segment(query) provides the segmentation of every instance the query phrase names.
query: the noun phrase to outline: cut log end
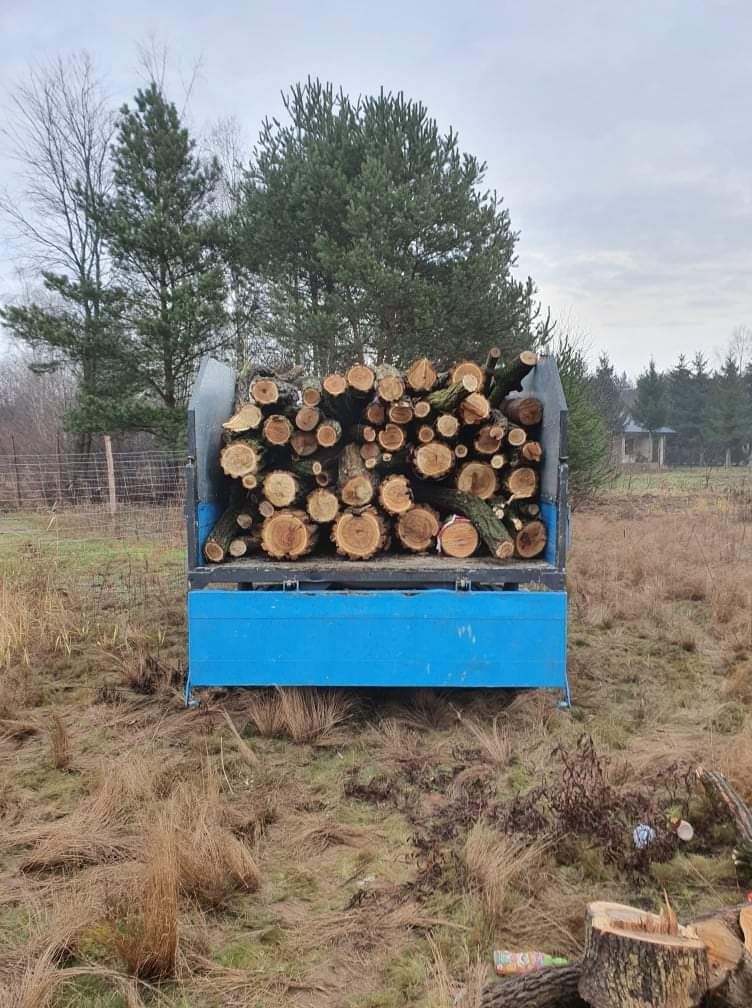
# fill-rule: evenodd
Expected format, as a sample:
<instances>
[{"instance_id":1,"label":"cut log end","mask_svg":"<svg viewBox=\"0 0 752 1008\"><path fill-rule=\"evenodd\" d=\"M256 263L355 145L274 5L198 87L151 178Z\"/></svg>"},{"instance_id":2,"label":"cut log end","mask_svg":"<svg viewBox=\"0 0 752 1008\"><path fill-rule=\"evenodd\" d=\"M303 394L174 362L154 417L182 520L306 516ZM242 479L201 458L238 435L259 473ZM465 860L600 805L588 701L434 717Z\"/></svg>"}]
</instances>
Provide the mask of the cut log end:
<instances>
[{"instance_id":1,"label":"cut log end","mask_svg":"<svg viewBox=\"0 0 752 1008\"><path fill-rule=\"evenodd\" d=\"M310 522L308 515L301 511L278 511L264 521L261 532L261 546L267 554L277 559L296 559L310 552L315 544L316 538L316 526Z\"/></svg>"},{"instance_id":2,"label":"cut log end","mask_svg":"<svg viewBox=\"0 0 752 1008\"><path fill-rule=\"evenodd\" d=\"M440 527L440 521L437 513L431 506L420 504L412 507L397 518L396 533L399 540L405 548L412 552L423 552L433 547Z\"/></svg>"},{"instance_id":3,"label":"cut log end","mask_svg":"<svg viewBox=\"0 0 752 1008\"><path fill-rule=\"evenodd\" d=\"M479 536L477 531L469 520L453 515L441 528L438 537L442 553L454 558L464 559L473 555L479 547Z\"/></svg>"},{"instance_id":4,"label":"cut log end","mask_svg":"<svg viewBox=\"0 0 752 1008\"><path fill-rule=\"evenodd\" d=\"M362 507L368 504L373 500L374 494L374 486L371 478L365 471L361 474L357 474L349 478L341 487L341 497L344 504L349 507Z\"/></svg>"},{"instance_id":5,"label":"cut log end","mask_svg":"<svg viewBox=\"0 0 752 1008\"><path fill-rule=\"evenodd\" d=\"M386 451L393 452L398 451L405 445L406 437L404 429L398 425L393 423L388 423L383 429L378 432L378 441L381 447Z\"/></svg>"},{"instance_id":6,"label":"cut log end","mask_svg":"<svg viewBox=\"0 0 752 1008\"><path fill-rule=\"evenodd\" d=\"M241 477L241 482L243 487L248 490L254 490L258 485L258 477L252 473L247 473Z\"/></svg>"},{"instance_id":7,"label":"cut log end","mask_svg":"<svg viewBox=\"0 0 752 1008\"><path fill-rule=\"evenodd\" d=\"M321 417L320 410L315 406L304 405L297 411L295 419L295 425L299 430L308 432L314 430L319 422Z\"/></svg>"},{"instance_id":8,"label":"cut log end","mask_svg":"<svg viewBox=\"0 0 752 1008\"><path fill-rule=\"evenodd\" d=\"M450 374L451 383L461 381L464 376L471 375L476 379L477 383L475 387L476 391L482 389L485 381L485 373L482 367L471 361L462 361L455 365Z\"/></svg>"},{"instance_id":9,"label":"cut log end","mask_svg":"<svg viewBox=\"0 0 752 1008\"><path fill-rule=\"evenodd\" d=\"M413 409L415 418L418 419L425 419L431 412L431 404L425 400L419 400L414 405Z\"/></svg>"},{"instance_id":10,"label":"cut log end","mask_svg":"<svg viewBox=\"0 0 752 1008\"><path fill-rule=\"evenodd\" d=\"M487 462L470 461L463 464L457 476L456 485L458 490L472 494L483 499L487 499L495 495L498 488L496 471Z\"/></svg>"},{"instance_id":11,"label":"cut log end","mask_svg":"<svg viewBox=\"0 0 752 1008\"><path fill-rule=\"evenodd\" d=\"M379 489L379 502L385 511L394 516L408 511L413 505L413 498L407 477L399 474L395 474L384 479Z\"/></svg>"},{"instance_id":12,"label":"cut log end","mask_svg":"<svg viewBox=\"0 0 752 1008\"><path fill-rule=\"evenodd\" d=\"M428 479L440 479L449 473L454 466L455 456L451 448L442 442L434 440L428 444L420 445L415 454L415 468L420 475Z\"/></svg>"},{"instance_id":13,"label":"cut log end","mask_svg":"<svg viewBox=\"0 0 752 1008\"><path fill-rule=\"evenodd\" d=\"M277 402L279 398L279 388L277 384L273 379L267 378L259 378L252 382L250 392L256 403L263 405L271 405Z\"/></svg>"},{"instance_id":14,"label":"cut log end","mask_svg":"<svg viewBox=\"0 0 752 1008\"><path fill-rule=\"evenodd\" d=\"M531 521L523 526L515 537L515 549L518 555L525 559L532 559L543 553L547 542L547 534L545 525L539 521Z\"/></svg>"},{"instance_id":15,"label":"cut log end","mask_svg":"<svg viewBox=\"0 0 752 1008\"><path fill-rule=\"evenodd\" d=\"M290 445L294 453L302 458L312 455L318 450L319 444L316 434L312 432L298 431L293 433L290 439Z\"/></svg>"},{"instance_id":16,"label":"cut log end","mask_svg":"<svg viewBox=\"0 0 752 1008\"><path fill-rule=\"evenodd\" d=\"M322 384L324 391L330 395L335 397L343 395L347 388L347 382L343 374L333 373L325 377Z\"/></svg>"},{"instance_id":17,"label":"cut log end","mask_svg":"<svg viewBox=\"0 0 752 1008\"><path fill-rule=\"evenodd\" d=\"M537 488L537 476L535 470L527 467L520 467L510 471L502 477L502 482L509 493L516 499L524 499L532 497L535 493Z\"/></svg>"},{"instance_id":18,"label":"cut log end","mask_svg":"<svg viewBox=\"0 0 752 1008\"><path fill-rule=\"evenodd\" d=\"M366 560L385 548L388 539L387 526L382 516L373 506L345 511L337 517L332 528L332 538L339 554L353 560Z\"/></svg>"},{"instance_id":19,"label":"cut log end","mask_svg":"<svg viewBox=\"0 0 752 1008\"><path fill-rule=\"evenodd\" d=\"M390 406L388 412L389 419L393 424L404 425L410 423L414 416L414 412L412 404L409 400L401 400Z\"/></svg>"},{"instance_id":20,"label":"cut log end","mask_svg":"<svg viewBox=\"0 0 752 1008\"><path fill-rule=\"evenodd\" d=\"M372 390L374 386L375 376L373 370L365 364L355 364L348 369L345 374L345 379L348 386L358 393L366 394Z\"/></svg>"},{"instance_id":21,"label":"cut log end","mask_svg":"<svg viewBox=\"0 0 752 1008\"><path fill-rule=\"evenodd\" d=\"M256 473L263 456L263 448L254 442L238 439L225 446L220 453L220 465L225 474L234 478L239 478L250 473Z\"/></svg>"},{"instance_id":22,"label":"cut log end","mask_svg":"<svg viewBox=\"0 0 752 1008\"><path fill-rule=\"evenodd\" d=\"M419 444L427 444L433 441L435 437L435 431L429 424L423 424L418 427L416 434L417 440Z\"/></svg>"},{"instance_id":23,"label":"cut log end","mask_svg":"<svg viewBox=\"0 0 752 1008\"><path fill-rule=\"evenodd\" d=\"M485 396L478 392L473 392L459 404L458 411L461 422L466 425L471 426L480 424L490 416L491 410L491 405L489 401Z\"/></svg>"},{"instance_id":24,"label":"cut log end","mask_svg":"<svg viewBox=\"0 0 752 1008\"><path fill-rule=\"evenodd\" d=\"M225 430L235 433L240 433L251 430L256 430L261 424L263 415L259 407L254 403L249 403L244 405L241 409L222 425Z\"/></svg>"},{"instance_id":25,"label":"cut log end","mask_svg":"<svg viewBox=\"0 0 752 1008\"><path fill-rule=\"evenodd\" d=\"M412 363L409 367L406 373L406 383L413 392L418 393L431 391L434 387L438 379L436 370L431 362L428 358L420 358Z\"/></svg>"},{"instance_id":26,"label":"cut log end","mask_svg":"<svg viewBox=\"0 0 752 1008\"><path fill-rule=\"evenodd\" d=\"M290 506L296 499L299 494L300 486L298 481L294 474L286 470L271 470L264 478L262 485L262 491L266 499L276 508L284 508Z\"/></svg>"},{"instance_id":27,"label":"cut log end","mask_svg":"<svg viewBox=\"0 0 752 1008\"><path fill-rule=\"evenodd\" d=\"M293 424L285 416L278 414L273 414L267 418L264 423L262 431L264 440L270 444L276 446L283 446L289 443L294 432Z\"/></svg>"},{"instance_id":28,"label":"cut log end","mask_svg":"<svg viewBox=\"0 0 752 1008\"><path fill-rule=\"evenodd\" d=\"M328 523L334 521L339 511L339 499L334 491L322 488L318 488L308 495L306 503L306 510L313 521L317 523Z\"/></svg>"},{"instance_id":29,"label":"cut log end","mask_svg":"<svg viewBox=\"0 0 752 1008\"><path fill-rule=\"evenodd\" d=\"M456 416L450 413L445 413L436 418L436 430L443 438L451 440L457 436L460 426L460 421Z\"/></svg>"},{"instance_id":30,"label":"cut log end","mask_svg":"<svg viewBox=\"0 0 752 1008\"><path fill-rule=\"evenodd\" d=\"M315 435L316 440L319 445L326 448L332 447L338 443L342 435L342 428L338 421L332 419L323 421L316 430Z\"/></svg>"}]
</instances>

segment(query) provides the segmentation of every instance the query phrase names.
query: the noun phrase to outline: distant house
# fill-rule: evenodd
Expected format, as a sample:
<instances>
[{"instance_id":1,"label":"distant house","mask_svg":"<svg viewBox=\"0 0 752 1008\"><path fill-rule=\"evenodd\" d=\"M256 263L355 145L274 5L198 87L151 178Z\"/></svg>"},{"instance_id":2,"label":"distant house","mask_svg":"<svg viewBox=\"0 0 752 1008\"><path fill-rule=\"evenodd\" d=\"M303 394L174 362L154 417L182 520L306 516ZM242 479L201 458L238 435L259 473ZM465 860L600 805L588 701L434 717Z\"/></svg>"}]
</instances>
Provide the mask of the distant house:
<instances>
[{"instance_id":1,"label":"distant house","mask_svg":"<svg viewBox=\"0 0 752 1008\"><path fill-rule=\"evenodd\" d=\"M676 431L667 427L661 427L652 432L647 430L635 422L628 414L625 419L621 435L616 436L615 453L617 462L624 465L637 464L651 464L663 466L665 462L667 437L676 436Z\"/></svg>"}]
</instances>

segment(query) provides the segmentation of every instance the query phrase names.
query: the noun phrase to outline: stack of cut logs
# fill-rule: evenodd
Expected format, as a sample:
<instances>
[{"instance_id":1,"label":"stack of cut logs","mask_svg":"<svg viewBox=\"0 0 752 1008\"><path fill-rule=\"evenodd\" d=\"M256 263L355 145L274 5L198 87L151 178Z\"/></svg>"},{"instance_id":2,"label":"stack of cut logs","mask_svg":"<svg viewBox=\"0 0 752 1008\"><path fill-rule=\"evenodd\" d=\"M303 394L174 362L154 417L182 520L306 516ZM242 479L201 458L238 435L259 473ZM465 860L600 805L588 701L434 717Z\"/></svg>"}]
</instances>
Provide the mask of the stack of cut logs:
<instances>
[{"instance_id":1,"label":"stack of cut logs","mask_svg":"<svg viewBox=\"0 0 752 1008\"><path fill-rule=\"evenodd\" d=\"M539 435L542 418L541 400L521 393L522 380L537 364L537 355L529 350L502 365L498 348L491 349L483 365L464 360L442 375L426 357L413 362L403 375L395 367L356 363L343 372L292 381L264 371L240 383L235 414L224 423L221 470L235 481L228 506L204 543L205 558L215 563L261 551L273 559L298 560L330 541L340 557L365 561L393 546L407 554L434 550L449 557L464 558L483 552L498 560L539 557L547 541L537 499L542 451Z\"/></svg>"}]
</instances>

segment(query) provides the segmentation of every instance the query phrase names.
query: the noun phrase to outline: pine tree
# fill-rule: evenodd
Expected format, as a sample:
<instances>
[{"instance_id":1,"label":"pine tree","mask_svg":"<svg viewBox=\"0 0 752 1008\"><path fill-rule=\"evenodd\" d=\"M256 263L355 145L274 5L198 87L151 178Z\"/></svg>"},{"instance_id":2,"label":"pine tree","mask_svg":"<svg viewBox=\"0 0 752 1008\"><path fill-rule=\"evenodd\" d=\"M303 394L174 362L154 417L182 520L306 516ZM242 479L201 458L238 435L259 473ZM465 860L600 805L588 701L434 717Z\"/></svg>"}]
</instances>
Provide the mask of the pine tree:
<instances>
[{"instance_id":1,"label":"pine tree","mask_svg":"<svg viewBox=\"0 0 752 1008\"><path fill-rule=\"evenodd\" d=\"M697 419L697 460L699 464L705 464L708 441L707 437L708 403L712 380L707 368L707 362L702 352L697 352L692 362L691 397L695 408Z\"/></svg>"},{"instance_id":2,"label":"pine tree","mask_svg":"<svg viewBox=\"0 0 752 1008\"><path fill-rule=\"evenodd\" d=\"M625 414L622 395L623 391L622 381L617 375L607 353L602 353L599 358L597 366L594 373L590 379L590 386L594 402L598 407L603 417L610 435L615 435L621 432L623 428Z\"/></svg>"},{"instance_id":3,"label":"pine tree","mask_svg":"<svg viewBox=\"0 0 752 1008\"><path fill-rule=\"evenodd\" d=\"M576 338L565 331L558 336L554 352L568 409L567 435L571 489L575 497L589 494L603 486L611 476L609 432L605 420L593 394L592 378L589 374L585 355Z\"/></svg>"},{"instance_id":4,"label":"pine tree","mask_svg":"<svg viewBox=\"0 0 752 1008\"><path fill-rule=\"evenodd\" d=\"M269 283L269 338L278 340L294 358L326 373L345 358L367 357L402 364L419 351L447 361L462 355L481 355L495 342L510 351L522 349L541 335L532 282L519 282L511 276L517 237L498 196L483 189L485 165L460 150L455 132L442 133L423 105L386 92L354 102L331 86L312 81L294 86L284 100L288 122L265 121L246 180L243 212L247 223L246 263Z\"/></svg>"},{"instance_id":5,"label":"pine tree","mask_svg":"<svg viewBox=\"0 0 752 1008\"><path fill-rule=\"evenodd\" d=\"M669 443L673 458L686 462L693 461L699 443L703 420L698 412L693 392L693 375L682 353L675 366L666 374L667 398L667 424L676 431L677 437L671 439Z\"/></svg>"},{"instance_id":6,"label":"pine tree","mask_svg":"<svg viewBox=\"0 0 752 1008\"><path fill-rule=\"evenodd\" d=\"M647 369L638 377L636 385L636 393L632 407L632 417L651 433L666 424L667 416L667 401L665 376L657 371L654 360L651 358Z\"/></svg>"},{"instance_id":7,"label":"pine tree","mask_svg":"<svg viewBox=\"0 0 752 1008\"><path fill-rule=\"evenodd\" d=\"M745 459L746 454L745 449L750 441L750 426L752 426L752 415L743 376L733 356L730 352L725 359L721 368L713 377L709 397L707 430L709 443L722 454L725 466Z\"/></svg>"},{"instance_id":8,"label":"pine tree","mask_svg":"<svg viewBox=\"0 0 752 1008\"><path fill-rule=\"evenodd\" d=\"M175 439L193 375L202 355L222 350L232 337L225 327L225 292L223 271L216 254L221 236L212 212L213 195L220 175L216 161L202 162L174 104L168 102L155 82L135 96L135 108L122 107L113 152L114 196L101 204L99 213L108 237L124 307L123 318L129 332L125 353L134 381L147 396L114 405L118 423L150 428L161 427L166 437ZM107 402L99 405L107 413Z\"/></svg>"}]
</instances>

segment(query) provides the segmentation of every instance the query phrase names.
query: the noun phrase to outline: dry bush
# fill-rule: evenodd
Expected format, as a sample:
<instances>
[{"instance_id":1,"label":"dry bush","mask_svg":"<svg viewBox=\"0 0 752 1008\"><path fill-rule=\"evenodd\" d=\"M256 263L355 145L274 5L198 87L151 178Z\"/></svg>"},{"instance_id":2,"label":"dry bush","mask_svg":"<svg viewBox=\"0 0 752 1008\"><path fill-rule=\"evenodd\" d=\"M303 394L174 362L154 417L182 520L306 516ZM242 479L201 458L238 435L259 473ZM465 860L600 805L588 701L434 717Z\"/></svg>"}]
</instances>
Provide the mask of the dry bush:
<instances>
[{"instance_id":1,"label":"dry bush","mask_svg":"<svg viewBox=\"0 0 752 1008\"><path fill-rule=\"evenodd\" d=\"M509 764L512 753L512 746L509 732L504 728L499 728L499 719L497 715L489 725L472 719L465 719L464 724L473 737L483 756L497 769L502 769Z\"/></svg>"},{"instance_id":2,"label":"dry bush","mask_svg":"<svg viewBox=\"0 0 752 1008\"><path fill-rule=\"evenodd\" d=\"M477 823L468 834L463 851L463 859L469 877L477 887L486 919L490 925L497 926L507 914L519 907L521 894L528 898L542 883L543 859L547 844L543 841L531 841L524 838L496 833L484 824Z\"/></svg>"},{"instance_id":3,"label":"dry bush","mask_svg":"<svg viewBox=\"0 0 752 1008\"><path fill-rule=\"evenodd\" d=\"M372 834L365 828L339 823L327 817L311 815L304 817L297 826L291 825L288 831L292 848L319 854L331 846L339 845L359 849L368 847L373 838Z\"/></svg>"},{"instance_id":4,"label":"dry bush","mask_svg":"<svg viewBox=\"0 0 752 1008\"><path fill-rule=\"evenodd\" d=\"M203 810L199 810L193 822L179 829L176 838L177 861L181 891L195 899L204 907L217 908L225 905L230 897L238 891L255 892L260 886L260 872L246 845Z\"/></svg>"},{"instance_id":5,"label":"dry bush","mask_svg":"<svg viewBox=\"0 0 752 1008\"><path fill-rule=\"evenodd\" d=\"M398 716L407 725L420 731L445 730L455 723L457 717L450 703L446 693L429 688L420 688L413 692L408 708Z\"/></svg>"},{"instance_id":6,"label":"dry bush","mask_svg":"<svg viewBox=\"0 0 752 1008\"><path fill-rule=\"evenodd\" d=\"M265 737L275 737L284 734L285 726L279 692L275 690L262 690L252 692L247 700L246 709L249 719L258 734Z\"/></svg>"},{"instance_id":7,"label":"dry bush","mask_svg":"<svg viewBox=\"0 0 752 1008\"><path fill-rule=\"evenodd\" d=\"M49 732L49 743L50 759L53 767L60 770L69 768L71 761L71 752L69 735L64 723L58 714L52 714Z\"/></svg>"},{"instance_id":8,"label":"dry bush","mask_svg":"<svg viewBox=\"0 0 752 1008\"><path fill-rule=\"evenodd\" d=\"M400 719L389 717L379 721L377 725L369 727L361 736L359 740L368 751L382 762L398 767L409 766L421 766L440 761L443 747L441 742L426 739L424 735L408 727Z\"/></svg>"},{"instance_id":9,"label":"dry bush","mask_svg":"<svg viewBox=\"0 0 752 1008\"><path fill-rule=\"evenodd\" d=\"M349 720L353 710L353 703L341 691L312 688L292 688L254 693L247 702L247 714L259 734L267 736L286 736L299 743L328 744L336 739L336 730Z\"/></svg>"},{"instance_id":10,"label":"dry bush","mask_svg":"<svg viewBox=\"0 0 752 1008\"><path fill-rule=\"evenodd\" d=\"M151 832L148 842L149 857L142 874L126 895L114 901L110 909L108 943L131 976L148 981L164 980L175 977L178 957L178 909L179 875L172 807L160 816Z\"/></svg>"}]
</instances>

